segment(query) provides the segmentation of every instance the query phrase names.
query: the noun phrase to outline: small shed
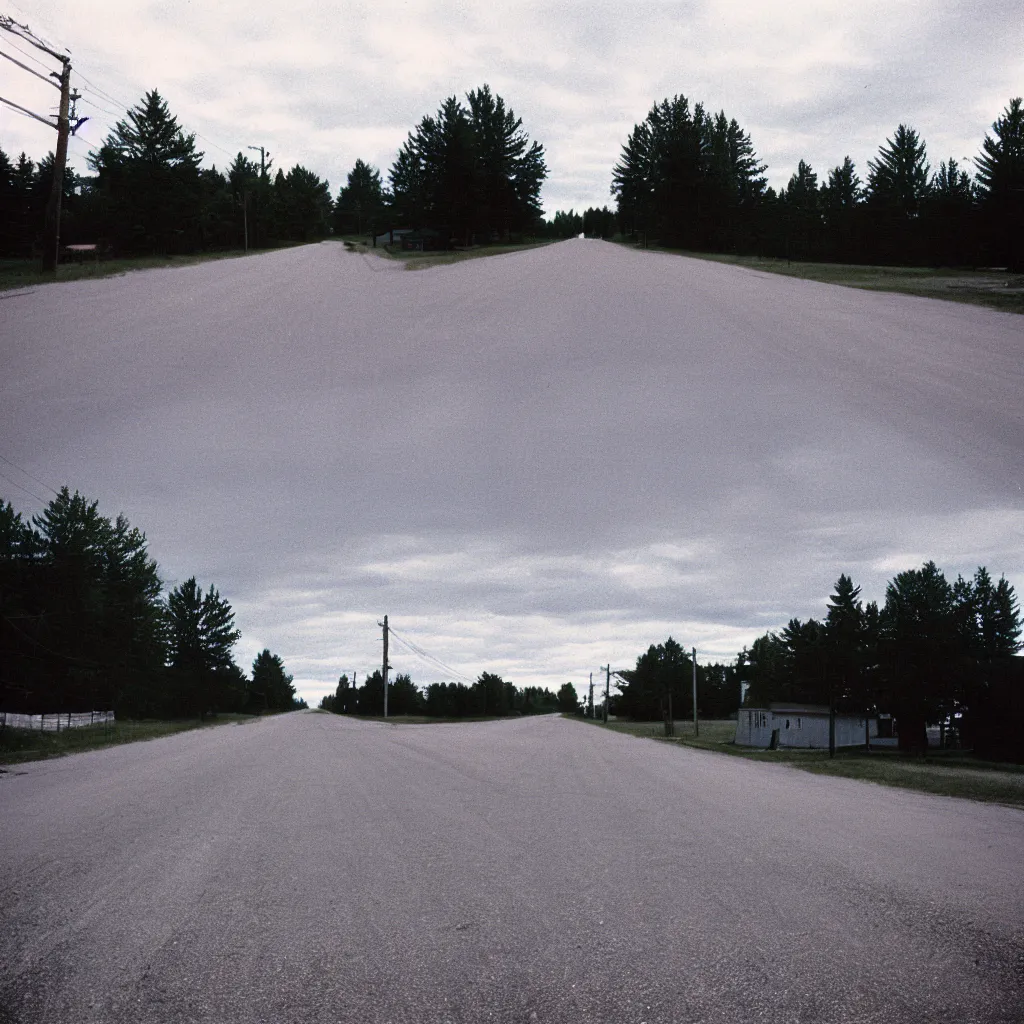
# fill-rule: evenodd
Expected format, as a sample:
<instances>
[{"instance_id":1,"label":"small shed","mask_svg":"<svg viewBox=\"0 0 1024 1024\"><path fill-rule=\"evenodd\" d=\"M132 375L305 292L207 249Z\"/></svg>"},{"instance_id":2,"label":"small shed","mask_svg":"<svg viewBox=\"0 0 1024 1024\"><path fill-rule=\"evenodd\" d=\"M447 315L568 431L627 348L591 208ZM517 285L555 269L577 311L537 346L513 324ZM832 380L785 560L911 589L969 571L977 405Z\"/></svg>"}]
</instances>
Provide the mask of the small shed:
<instances>
[{"instance_id":1,"label":"small shed","mask_svg":"<svg viewBox=\"0 0 1024 1024\"><path fill-rule=\"evenodd\" d=\"M403 237L412 233L412 228L393 228L381 234L376 235L374 241L374 245L386 245L400 243Z\"/></svg>"},{"instance_id":2,"label":"small shed","mask_svg":"<svg viewBox=\"0 0 1024 1024\"><path fill-rule=\"evenodd\" d=\"M829 707L821 705L773 703L767 708L739 708L735 741L738 746L769 747L776 733L776 746L790 748L829 748ZM866 732L873 742L878 738L878 720L861 714L837 713L835 717L835 740L837 746L857 746L865 744Z\"/></svg>"}]
</instances>

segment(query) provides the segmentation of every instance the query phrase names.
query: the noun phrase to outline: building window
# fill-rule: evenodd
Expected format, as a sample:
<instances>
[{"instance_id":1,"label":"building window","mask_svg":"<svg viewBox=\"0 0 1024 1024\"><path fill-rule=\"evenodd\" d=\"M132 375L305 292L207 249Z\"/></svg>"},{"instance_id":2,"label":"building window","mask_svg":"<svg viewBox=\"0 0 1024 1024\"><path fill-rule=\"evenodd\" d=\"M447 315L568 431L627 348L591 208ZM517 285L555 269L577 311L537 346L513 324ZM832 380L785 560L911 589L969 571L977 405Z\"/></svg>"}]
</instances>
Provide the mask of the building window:
<instances>
[{"instance_id":1,"label":"building window","mask_svg":"<svg viewBox=\"0 0 1024 1024\"><path fill-rule=\"evenodd\" d=\"M788 730L790 727L790 721L788 718L786 721L786 729Z\"/></svg>"}]
</instances>

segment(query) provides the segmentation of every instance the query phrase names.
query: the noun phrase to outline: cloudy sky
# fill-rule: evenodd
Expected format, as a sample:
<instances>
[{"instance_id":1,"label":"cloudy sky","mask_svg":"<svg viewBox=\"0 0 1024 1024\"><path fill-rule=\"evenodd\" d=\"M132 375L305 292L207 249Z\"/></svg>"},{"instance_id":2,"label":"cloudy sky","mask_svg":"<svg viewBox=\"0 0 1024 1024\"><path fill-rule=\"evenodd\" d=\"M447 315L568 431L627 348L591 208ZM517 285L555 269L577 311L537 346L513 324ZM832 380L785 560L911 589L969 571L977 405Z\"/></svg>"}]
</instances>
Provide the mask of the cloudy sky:
<instances>
[{"instance_id":1,"label":"cloudy sky","mask_svg":"<svg viewBox=\"0 0 1024 1024\"><path fill-rule=\"evenodd\" d=\"M611 170L627 134L657 100L680 93L734 116L749 133L775 187L783 186L803 158L823 176L849 153L865 177L867 161L901 121L919 129L932 160L973 158L989 125L1011 97L1024 91L1024 24L1018 0L758 0L642 0L619 2L506 3L501 0L264 3L260 0L89 0L0 0L0 8L73 56L81 112L91 118L71 145L71 160L78 170L118 117L148 89L158 88L183 126L197 133L208 162L222 166L247 145L267 146L278 168L300 163L328 179L335 192L358 157L387 170L410 128L444 99L488 82L517 111L530 135L546 147L550 174L543 195L546 210L607 204ZM36 160L53 147L53 131L0 105L0 146L11 155L24 150ZM0 69L0 95L39 112L56 102L53 90L4 60Z\"/></svg>"},{"instance_id":2,"label":"cloudy sky","mask_svg":"<svg viewBox=\"0 0 1024 1024\"><path fill-rule=\"evenodd\" d=\"M215 584L236 609L243 666L265 645L281 655L311 704L345 671L363 674L380 663L380 618L447 666L423 662L396 641L390 662L420 684L493 670L521 685L584 684L604 663L627 669L647 646L673 635L705 660L729 659L758 635L795 617L822 616L835 579L844 570L876 600L893 574L933 558L953 580L983 564L1024 592L1024 502L1020 469L1024 440L1021 316L957 304L847 289L587 240L417 271L328 242L237 259L4 293L0 305L1 493L26 513L39 512L51 489L66 483L145 530L167 583Z\"/></svg>"}]
</instances>

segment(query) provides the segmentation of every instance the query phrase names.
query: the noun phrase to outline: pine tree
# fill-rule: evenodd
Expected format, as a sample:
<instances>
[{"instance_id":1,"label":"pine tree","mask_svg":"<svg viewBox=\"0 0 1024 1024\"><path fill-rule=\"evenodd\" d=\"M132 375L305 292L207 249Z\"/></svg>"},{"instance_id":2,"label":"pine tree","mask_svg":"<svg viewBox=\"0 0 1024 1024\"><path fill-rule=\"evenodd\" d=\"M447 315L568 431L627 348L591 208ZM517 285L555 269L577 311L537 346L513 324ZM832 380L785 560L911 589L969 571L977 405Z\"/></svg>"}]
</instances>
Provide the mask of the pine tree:
<instances>
[{"instance_id":1,"label":"pine tree","mask_svg":"<svg viewBox=\"0 0 1024 1024\"><path fill-rule=\"evenodd\" d=\"M822 223L821 200L817 175L809 165L800 159L797 171L789 180L785 194L788 234L788 258L812 259L818 256L821 244Z\"/></svg>"},{"instance_id":2,"label":"pine tree","mask_svg":"<svg viewBox=\"0 0 1024 1024\"><path fill-rule=\"evenodd\" d=\"M110 200L110 232L120 246L131 250L164 252L187 251L197 246L200 240L201 196L199 169L203 154L195 149L195 134L185 134L158 91L152 90L115 125L98 152L89 157L89 164L98 174L98 187Z\"/></svg>"},{"instance_id":3,"label":"pine tree","mask_svg":"<svg viewBox=\"0 0 1024 1024\"><path fill-rule=\"evenodd\" d=\"M1024 101L1018 97L1011 99L1003 113L992 125L993 135L986 135L982 145L982 153L976 160L978 189L987 227L988 240L994 260L1006 264L1011 271L1024 272Z\"/></svg>"},{"instance_id":4,"label":"pine tree","mask_svg":"<svg viewBox=\"0 0 1024 1024\"><path fill-rule=\"evenodd\" d=\"M171 701L171 712L202 717L208 712L222 709L229 689L234 681L232 648L241 635L234 627L234 615L230 605L213 586L204 594L194 576L170 591L167 599L168 651L175 685Z\"/></svg>"},{"instance_id":5,"label":"pine tree","mask_svg":"<svg viewBox=\"0 0 1024 1024\"><path fill-rule=\"evenodd\" d=\"M277 655L272 654L269 649L265 649L254 659L249 687L249 706L251 710L262 711L290 711L295 705L295 690L292 676L287 673L282 659Z\"/></svg>"},{"instance_id":6,"label":"pine tree","mask_svg":"<svg viewBox=\"0 0 1024 1024\"><path fill-rule=\"evenodd\" d=\"M334 229L336 234L356 234L361 236L368 232L373 234L384 210L386 202L379 171L358 158L348 175L346 185L340 189L334 208Z\"/></svg>"},{"instance_id":7,"label":"pine tree","mask_svg":"<svg viewBox=\"0 0 1024 1024\"><path fill-rule=\"evenodd\" d=\"M847 155L842 164L835 167L830 171L827 184L821 188L821 205L824 228L824 251L830 259L848 262L853 262L858 255L857 224L862 198L861 183L852 160Z\"/></svg>"},{"instance_id":8,"label":"pine tree","mask_svg":"<svg viewBox=\"0 0 1024 1024\"><path fill-rule=\"evenodd\" d=\"M880 647L883 656L885 680L896 716L901 750L921 750L927 747L925 728L927 721L935 721L949 713L956 706L957 686L961 683L964 654L962 636L957 629L956 601L953 589L934 562L928 561L920 570L910 570L897 574L887 586L885 604L881 613Z\"/></svg>"},{"instance_id":9,"label":"pine tree","mask_svg":"<svg viewBox=\"0 0 1024 1024\"><path fill-rule=\"evenodd\" d=\"M943 161L931 180L928 196L923 205L923 215L931 262L935 265L954 266L976 262L975 220L977 207L975 189L970 177L951 156L948 161Z\"/></svg>"},{"instance_id":10,"label":"pine tree","mask_svg":"<svg viewBox=\"0 0 1024 1024\"><path fill-rule=\"evenodd\" d=\"M917 263L923 257L921 233L917 224L921 209L929 194L929 167L926 157L926 149L915 130L901 124L893 135L880 149L877 159L868 162L869 175L866 191L875 256L880 260L901 263Z\"/></svg>"}]
</instances>

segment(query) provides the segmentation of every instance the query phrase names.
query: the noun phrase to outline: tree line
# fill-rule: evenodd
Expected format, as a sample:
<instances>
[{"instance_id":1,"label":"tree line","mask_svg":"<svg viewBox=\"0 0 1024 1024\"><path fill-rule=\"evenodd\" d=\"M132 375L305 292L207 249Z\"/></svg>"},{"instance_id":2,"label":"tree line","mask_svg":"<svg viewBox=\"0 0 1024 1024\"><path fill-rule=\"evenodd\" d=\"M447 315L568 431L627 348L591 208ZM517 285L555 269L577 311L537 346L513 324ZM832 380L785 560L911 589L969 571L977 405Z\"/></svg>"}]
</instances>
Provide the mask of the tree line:
<instances>
[{"instance_id":1,"label":"tree line","mask_svg":"<svg viewBox=\"0 0 1024 1024\"><path fill-rule=\"evenodd\" d=\"M898 573L887 585L883 604L861 602L859 589L845 573L838 578L824 619L791 620L782 631L765 633L739 655L737 667L742 678L750 684L746 703L764 707L770 700L826 704L857 713L869 710L891 713L896 720L902 750L925 749L927 723L956 729L963 745L1006 756L1022 749L1021 730L1024 726L1024 672L1017 653L1021 648L1021 621L1016 593L1004 576L994 582L986 568L979 567L971 580L959 576L952 584L931 560L919 568Z\"/></svg>"},{"instance_id":2,"label":"tree line","mask_svg":"<svg viewBox=\"0 0 1024 1024\"><path fill-rule=\"evenodd\" d=\"M894 717L902 750L924 750L927 724L956 730L958 741L984 756L1018 761L1024 757L1024 661L1020 656L1022 625L1015 590L1003 576L996 582L983 566L970 578L950 582L931 560L919 568L900 572L887 584L884 603L862 602L859 589L845 573L839 576L823 619L791 620L783 630L766 632L740 653L733 665L698 666L698 714L706 718L729 717L742 705L765 708L773 701L828 706L842 712ZM610 701L611 713L643 720L666 718L669 712L684 719L692 715L692 659L672 637L638 657L635 669L619 673L627 681Z\"/></svg>"},{"instance_id":3,"label":"tree line","mask_svg":"<svg viewBox=\"0 0 1024 1024\"><path fill-rule=\"evenodd\" d=\"M277 711L303 706L280 657L265 649L254 659L249 676L235 662L232 650L240 636L230 604L212 584L205 591L194 576L165 592L156 562L149 555L146 537L122 515L112 520L100 514L98 504L64 487L40 514L25 521L9 502L0 499L0 710L41 713L113 709L121 717L204 717L207 713Z\"/></svg>"},{"instance_id":4,"label":"tree line","mask_svg":"<svg viewBox=\"0 0 1024 1024\"><path fill-rule=\"evenodd\" d=\"M200 166L203 155L154 89L122 118L89 160L90 175L65 174L62 242L97 242L124 254L179 253L306 242L332 234L367 236L404 228L422 249L529 239L624 236L645 243L694 250L858 263L1024 267L1024 106L1013 97L986 134L971 168L950 157L933 169L918 131L901 123L868 162L864 179L849 156L822 176L803 160L783 190L770 187L748 132L735 119L679 95L656 104L627 137L611 179L615 208L560 211L544 221L539 194L548 172L543 145L531 139L513 110L485 84L459 99L452 95L410 131L387 175L358 158L334 200L327 182L297 163L288 173L239 153L224 171ZM38 246L53 170L52 153L36 164L23 153L14 161L0 149L0 256L29 256Z\"/></svg>"},{"instance_id":5,"label":"tree line","mask_svg":"<svg viewBox=\"0 0 1024 1024\"><path fill-rule=\"evenodd\" d=\"M972 169L950 157L931 168L924 142L914 128L901 123L869 162L863 181L849 155L823 179L803 160L783 190L770 188L748 133L722 111L716 114L680 95L656 104L627 137L611 183L620 232L639 241L698 251L733 252L798 259L859 263L960 266L996 265L1024 271L1024 110L1021 98L1012 98L984 138Z\"/></svg>"},{"instance_id":6,"label":"tree line","mask_svg":"<svg viewBox=\"0 0 1024 1024\"><path fill-rule=\"evenodd\" d=\"M579 707L578 695L571 682L564 683L556 695L546 688L532 687L520 688L496 674L483 672L471 686L460 682L437 682L421 688L416 686L408 674L400 674L388 682L387 710L390 717L411 715L441 718L500 717L564 712L575 713ZM379 669L366 677L362 686L356 686L345 673L340 678L335 692L323 696L319 708L339 714L377 716L384 712L383 672Z\"/></svg>"},{"instance_id":7,"label":"tree line","mask_svg":"<svg viewBox=\"0 0 1024 1024\"><path fill-rule=\"evenodd\" d=\"M486 85L467 94L465 104L450 96L434 116L425 116L402 145L384 188L379 171L359 159L333 201L327 183L302 165L274 172L272 160L253 161L240 152L224 171L200 166L204 155L197 147L194 134L185 132L157 90L152 90L118 122L88 162L92 174L65 172L61 224L62 244L98 243L118 254L176 254L308 242L334 234L372 235L395 227L417 230L431 247L520 239L541 223L540 188L547 173L542 145L531 141L513 111ZM23 152L15 161L0 149L0 257L29 257L39 248L45 207L53 177L53 153L35 165Z\"/></svg>"},{"instance_id":8,"label":"tree line","mask_svg":"<svg viewBox=\"0 0 1024 1024\"><path fill-rule=\"evenodd\" d=\"M65 173L61 221L62 244L98 243L118 254L176 254L311 241L329 232L332 206L327 183L301 165L273 174L272 161L262 166L239 153L225 172L200 166L204 154L197 149L194 134L185 133L157 90L152 90L117 123L100 148L88 157L92 175L78 175L70 169ZM43 213L54 173L52 153L36 166L24 153L14 162L0 149L0 256L28 257L39 247Z\"/></svg>"}]
</instances>

